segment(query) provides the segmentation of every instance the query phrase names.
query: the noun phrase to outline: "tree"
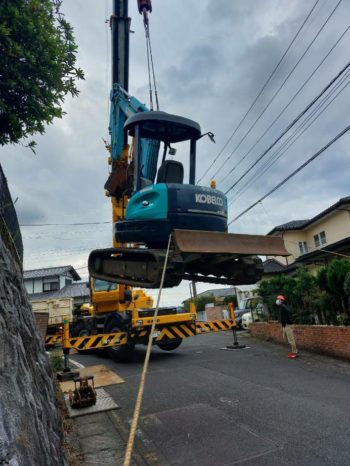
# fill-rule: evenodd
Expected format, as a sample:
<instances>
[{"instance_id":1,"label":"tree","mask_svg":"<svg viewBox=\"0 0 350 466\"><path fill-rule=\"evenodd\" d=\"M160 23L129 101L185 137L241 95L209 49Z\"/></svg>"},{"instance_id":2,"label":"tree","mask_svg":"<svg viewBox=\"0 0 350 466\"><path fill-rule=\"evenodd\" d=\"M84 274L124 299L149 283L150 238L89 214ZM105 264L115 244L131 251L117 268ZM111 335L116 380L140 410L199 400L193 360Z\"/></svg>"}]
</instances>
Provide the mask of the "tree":
<instances>
[{"instance_id":1,"label":"tree","mask_svg":"<svg viewBox=\"0 0 350 466\"><path fill-rule=\"evenodd\" d=\"M348 297L344 287L347 275L350 271L350 261L346 259L336 259L330 263L327 269L327 278L328 286L334 296L337 300L339 307L346 315L348 322L350 319L350 314L348 306Z\"/></svg>"},{"instance_id":2,"label":"tree","mask_svg":"<svg viewBox=\"0 0 350 466\"><path fill-rule=\"evenodd\" d=\"M63 114L62 105L66 94L77 96L79 92L76 86L76 81L84 78L83 71L75 66L77 49L71 25L66 21L61 10L62 0L1 0L0 5L0 145L15 143L38 132L43 133L45 129L44 125L52 123L54 118L61 118ZM32 148L36 144L32 141L28 145Z\"/></svg>"},{"instance_id":3,"label":"tree","mask_svg":"<svg viewBox=\"0 0 350 466\"><path fill-rule=\"evenodd\" d=\"M209 303L215 303L215 296L211 294L211 295L204 296L200 296L194 299L193 302L195 303L197 312L200 312L205 310L205 305ZM191 300L186 300L184 303L184 308L187 312L189 311L189 307Z\"/></svg>"}]
</instances>

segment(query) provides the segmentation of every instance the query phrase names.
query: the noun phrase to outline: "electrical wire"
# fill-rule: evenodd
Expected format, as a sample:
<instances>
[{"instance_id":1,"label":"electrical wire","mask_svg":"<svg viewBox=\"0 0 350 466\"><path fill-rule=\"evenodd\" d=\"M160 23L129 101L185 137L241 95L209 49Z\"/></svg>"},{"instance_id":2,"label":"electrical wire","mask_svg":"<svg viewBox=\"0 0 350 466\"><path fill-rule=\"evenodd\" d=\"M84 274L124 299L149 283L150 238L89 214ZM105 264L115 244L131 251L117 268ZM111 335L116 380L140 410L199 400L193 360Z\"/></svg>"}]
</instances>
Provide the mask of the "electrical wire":
<instances>
[{"instance_id":1,"label":"electrical wire","mask_svg":"<svg viewBox=\"0 0 350 466\"><path fill-rule=\"evenodd\" d=\"M249 167L225 192L225 195L234 188L266 155L270 151L287 133L290 129L294 127L315 104L333 85L350 67L350 62L348 62L326 86L322 90L297 116L282 132L273 142L270 146L263 151Z\"/></svg>"},{"instance_id":2,"label":"electrical wire","mask_svg":"<svg viewBox=\"0 0 350 466\"><path fill-rule=\"evenodd\" d=\"M70 223L52 223L32 224L21 224L18 226L23 227L34 227L53 226L76 226L91 225L95 225L110 224L113 222L109 221L105 221L107 222L90 222Z\"/></svg>"},{"instance_id":3,"label":"electrical wire","mask_svg":"<svg viewBox=\"0 0 350 466\"><path fill-rule=\"evenodd\" d=\"M198 180L197 183L198 183L204 178L226 148L243 123L250 112L259 98L262 94L274 75L287 54L302 30L304 26L313 12L320 0L316 0L316 1L312 8L309 12L290 43L275 67L271 73L263 86L244 115L218 154L213 161Z\"/></svg>"},{"instance_id":4,"label":"electrical wire","mask_svg":"<svg viewBox=\"0 0 350 466\"><path fill-rule=\"evenodd\" d=\"M249 149L242 158L242 162L246 158L263 138L269 131L273 126L279 119L285 111L292 103L308 83L312 78L328 57L334 50L344 37L349 30L350 26L348 26L343 32L315 69L313 71L298 90L284 107L274 120L257 140ZM233 167L220 181L220 183L223 183L227 177L234 171Z\"/></svg>"},{"instance_id":5,"label":"electrical wire","mask_svg":"<svg viewBox=\"0 0 350 466\"><path fill-rule=\"evenodd\" d=\"M248 212L258 204L260 203L269 196L281 187L293 177L319 156L325 151L339 139L347 133L350 129L350 125L348 125L330 141L318 151L283 180L257 201L243 211L232 220L228 224L228 226Z\"/></svg>"},{"instance_id":6,"label":"electrical wire","mask_svg":"<svg viewBox=\"0 0 350 466\"><path fill-rule=\"evenodd\" d=\"M259 172L251 177L239 190L236 194L236 197L230 198L229 204L230 204L242 196L250 186L265 174L267 170L283 156L289 149L304 133L323 113L331 104L345 89L350 83L349 79L334 97L333 95L346 80L350 75L350 69L347 73L337 85L334 89L332 89L328 95L324 97L324 98L314 110L311 115L309 115L287 140L281 145L279 149L274 152L261 168L259 168ZM332 97L333 97L324 108L320 108ZM312 117L316 116L313 120L309 123ZM319 114L315 115L319 110Z\"/></svg>"},{"instance_id":7,"label":"electrical wire","mask_svg":"<svg viewBox=\"0 0 350 466\"><path fill-rule=\"evenodd\" d=\"M337 4L333 9L312 40L306 48L303 53L287 76L264 108L260 113L248 130L226 159L224 162L214 174L213 177L215 177L237 150L248 136L261 118L265 113L282 89L303 59L323 30L343 0L339 0ZM245 158L241 158L233 168L234 171L240 164Z\"/></svg>"}]
</instances>

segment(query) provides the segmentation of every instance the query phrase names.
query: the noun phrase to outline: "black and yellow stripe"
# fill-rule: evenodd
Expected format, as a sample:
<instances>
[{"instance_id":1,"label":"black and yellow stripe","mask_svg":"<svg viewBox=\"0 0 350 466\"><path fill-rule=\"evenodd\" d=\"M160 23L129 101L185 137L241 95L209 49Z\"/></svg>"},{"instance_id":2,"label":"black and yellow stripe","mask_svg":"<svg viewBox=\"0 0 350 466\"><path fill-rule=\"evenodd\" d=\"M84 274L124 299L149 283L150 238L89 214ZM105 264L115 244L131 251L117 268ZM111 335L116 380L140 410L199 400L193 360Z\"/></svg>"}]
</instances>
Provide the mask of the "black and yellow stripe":
<instances>
[{"instance_id":1,"label":"black and yellow stripe","mask_svg":"<svg viewBox=\"0 0 350 466\"><path fill-rule=\"evenodd\" d=\"M45 346L51 346L62 342L62 335L47 335L45 338Z\"/></svg>"},{"instance_id":2,"label":"black and yellow stripe","mask_svg":"<svg viewBox=\"0 0 350 466\"><path fill-rule=\"evenodd\" d=\"M182 324L156 327L155 331L159 334L153 339L156 343L164 339L168 340L179 339L185 339L199 334L229 330L236 325L234 320L219 320L217 321L197 322ZM127 343L128 339L132 339L136 344L138 339L148 337L150 329L144 329L139 331L134 331L129 335L124 332L105 334L101 334L86 336L70 338L65 342L64 348L74 348L81 351L91 349L122 345ZM46 344L51 344L59 342L63 338L60 336L52 336L46 338Z\"/></svg>"}]
</instances>

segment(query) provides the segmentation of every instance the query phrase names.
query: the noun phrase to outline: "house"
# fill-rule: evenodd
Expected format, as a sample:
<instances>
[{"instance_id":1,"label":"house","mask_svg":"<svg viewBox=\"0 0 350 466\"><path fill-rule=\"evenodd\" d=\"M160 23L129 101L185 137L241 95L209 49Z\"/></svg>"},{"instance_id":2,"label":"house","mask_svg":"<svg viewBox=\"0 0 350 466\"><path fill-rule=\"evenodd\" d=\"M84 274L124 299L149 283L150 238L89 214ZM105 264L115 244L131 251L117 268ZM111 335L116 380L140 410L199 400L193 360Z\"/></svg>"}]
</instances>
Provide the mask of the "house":
<instances>
[{"instance_id":1,"label":"house","mask_svg":"<svg viewBox=\"0 0 350 466\"><path fill-rule=\"evenodd\" d=\"M285 266L284 272L290 272L303 265L307 266L311 271L315 271L321 266L325 265L336 257L336 253L346 256L350 254L350 196L339 199L339 201L310 219L300 220L293 220L281 225L275 227L267 234L271 236L279 236L283 238L290 256L285 258L282 257L276 258L280 264Z\"/></svg>"},{"instance_id":2,"label":"house","mask_svg":"<svg viewBox=\"0 0 350 466\"><path fill-rule=\"evenodd\" d=\"M25 285L30 301L46 301L50 299L65 298L73 298L74 305L78 305L89 301L89 289L86 282L82 282L74 283L82 279L73 267L69 265L65 266L37 269L24 271L23 277Z\"/></svg>"}]
</instances>

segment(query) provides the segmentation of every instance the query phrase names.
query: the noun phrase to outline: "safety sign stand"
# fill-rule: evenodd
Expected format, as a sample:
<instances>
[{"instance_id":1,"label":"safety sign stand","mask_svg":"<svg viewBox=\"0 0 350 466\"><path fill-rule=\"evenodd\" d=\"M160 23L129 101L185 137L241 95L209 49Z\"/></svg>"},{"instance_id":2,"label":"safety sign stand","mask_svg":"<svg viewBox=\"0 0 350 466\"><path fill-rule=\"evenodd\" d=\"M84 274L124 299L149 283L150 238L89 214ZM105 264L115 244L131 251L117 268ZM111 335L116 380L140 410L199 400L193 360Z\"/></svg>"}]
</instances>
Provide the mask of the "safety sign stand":
<instances>
[{"instance_id":1,"label":"safety sign stand","mask_svg":"<svg viewBox=\"0 0 350 466\"><path fill-rule=\"evenodd\" d=\"M235 323L235 324L232 328L233 336L234 342L233 340L233 345L225 346L227 347L223 349L229 350L233 350L242 349L246 348L246 345L240 345L238 341L237 334L237 325L236 325L234 307L232 303L228 303L228 308L230 315L230 319L234 321Z\"/></svg>"},{"instance_id":2,"label":"safety sign stand","mask_svg":"<svg viewBox=\"0 0 350 466\"><path fill-rule=\"evenodd\" d=\"M63 326L63 334L62 343L64 358L64 366L63 371L57 373L58 380L62 382L65 381L76 379L80 377L80 373L77 371L72 371L70 367L69 360L69 356L70 348L68 343L69 337L69 322L65 318Z\"/></svg>"}]
</instances>

